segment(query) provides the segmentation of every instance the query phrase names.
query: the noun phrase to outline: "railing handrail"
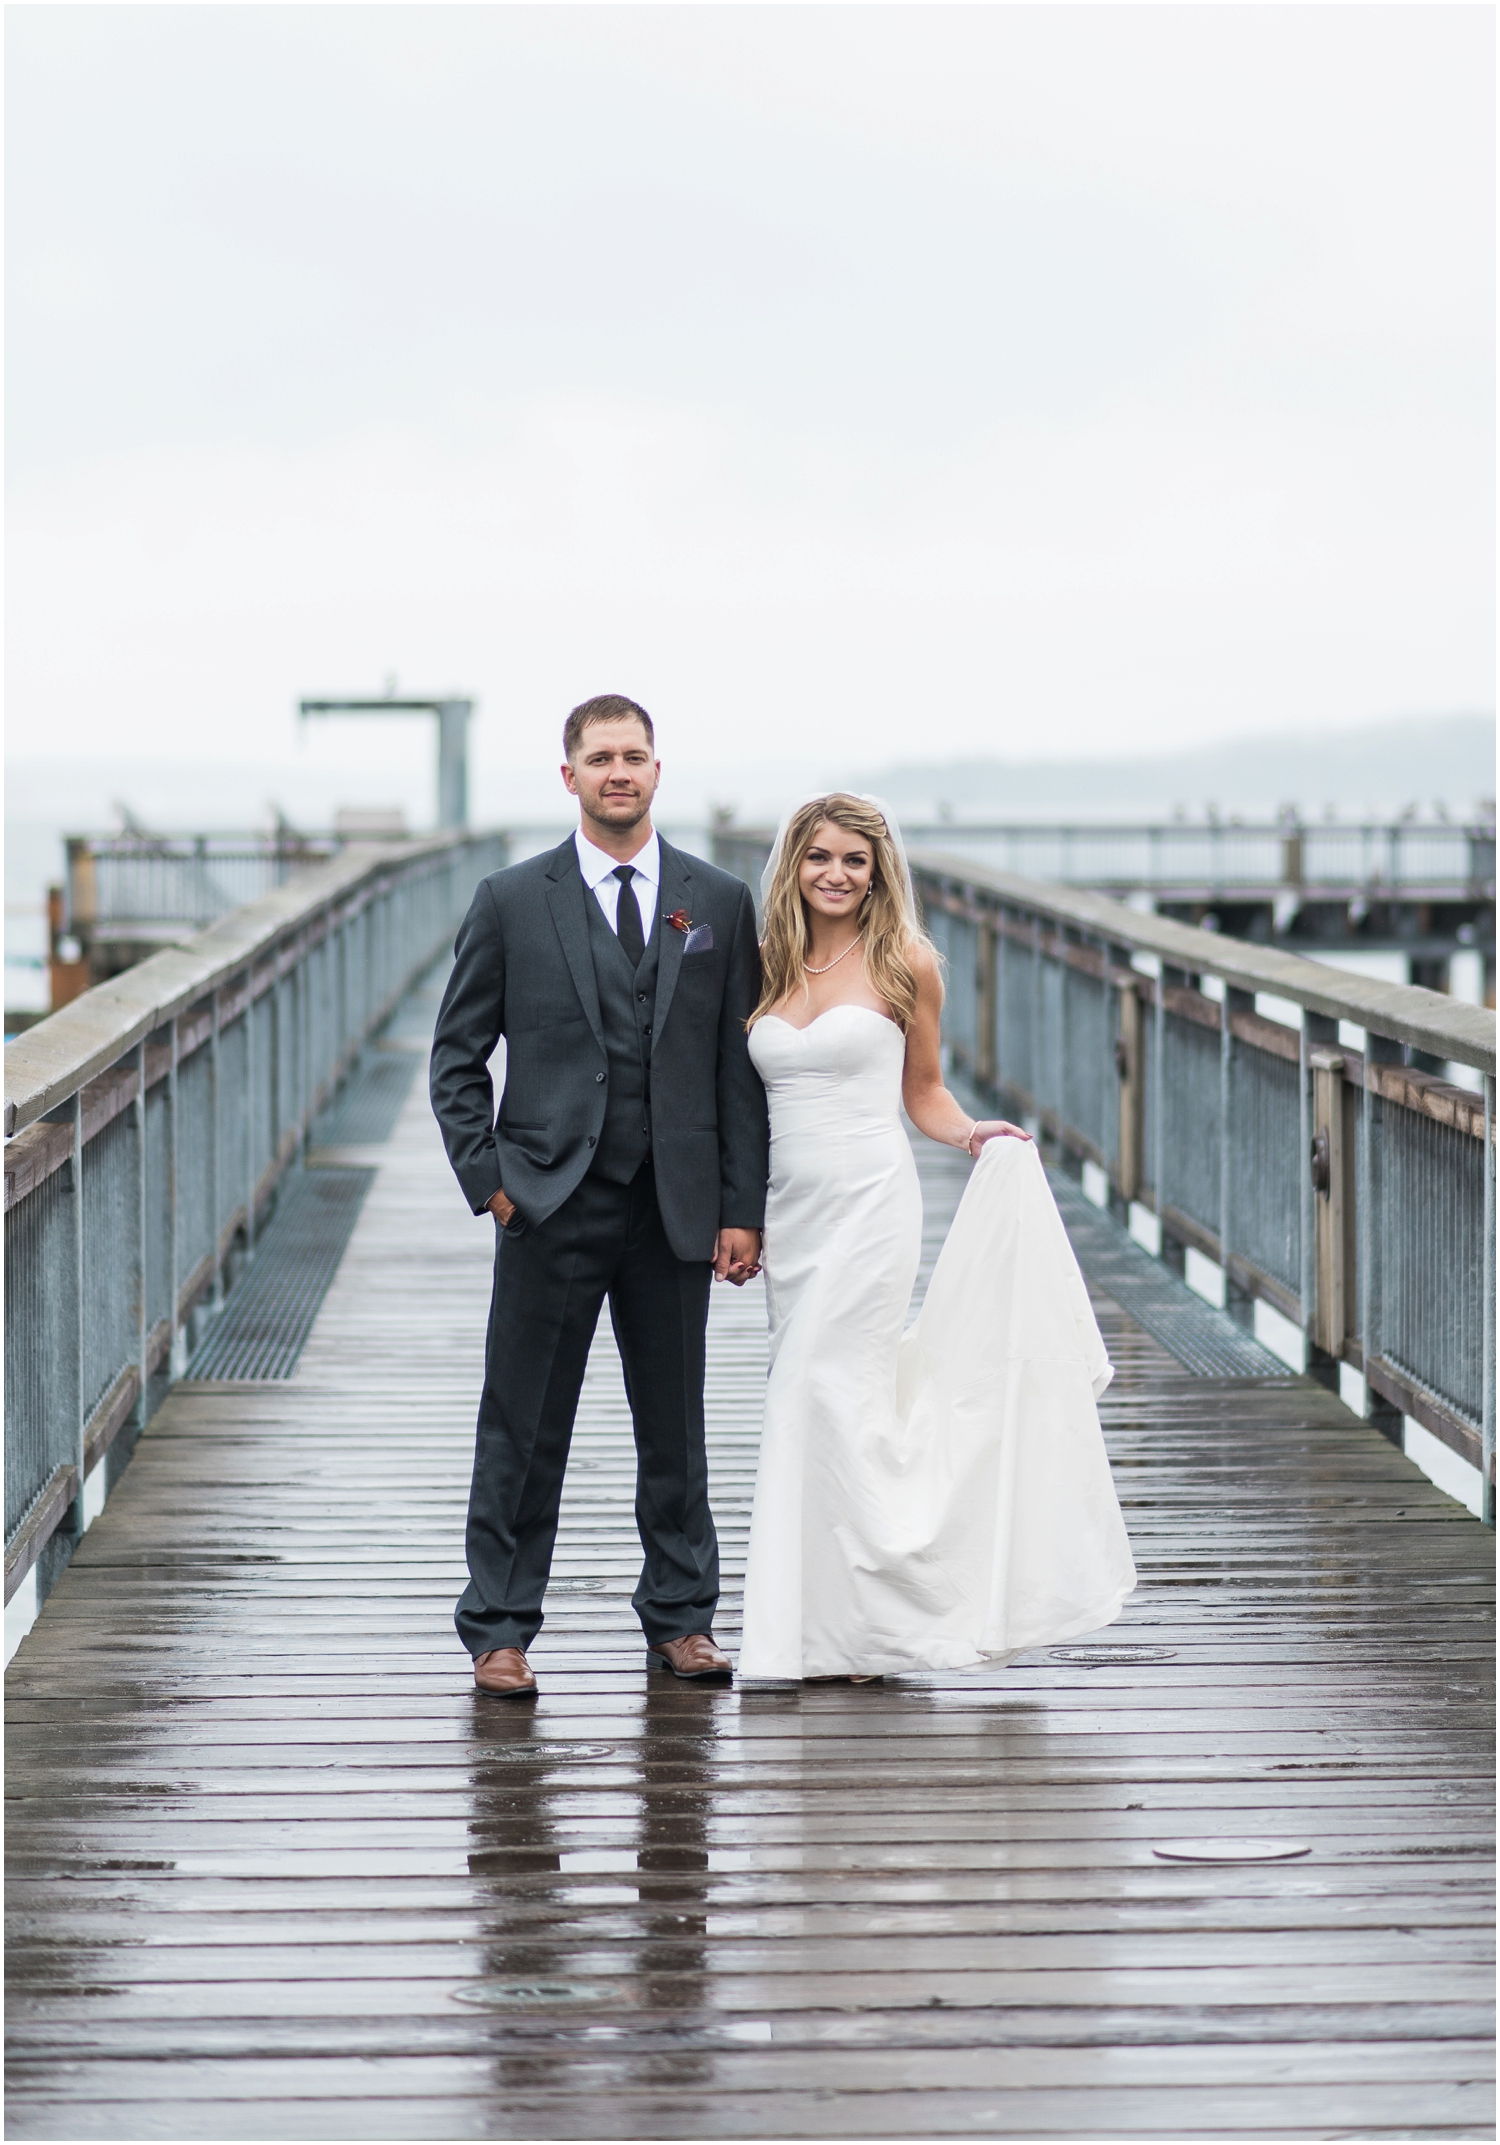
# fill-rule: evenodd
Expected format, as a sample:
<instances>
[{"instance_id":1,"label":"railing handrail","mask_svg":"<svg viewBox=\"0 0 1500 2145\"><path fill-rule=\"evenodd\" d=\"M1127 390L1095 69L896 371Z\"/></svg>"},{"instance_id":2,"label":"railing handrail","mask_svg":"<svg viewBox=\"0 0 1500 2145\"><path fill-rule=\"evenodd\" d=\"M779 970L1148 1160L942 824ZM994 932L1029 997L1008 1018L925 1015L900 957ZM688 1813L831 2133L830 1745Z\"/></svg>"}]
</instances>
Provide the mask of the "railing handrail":
<instances>
[{"instance_id":1,"label":"railing handrail","mask_svg":"<svg viewBox=\"0 0 1500 2145\"><path fill-rule=\"evenodd\" d=\"M92 988L5 1047L5 1132L7 1138L43 1117L152 1033L332 906L355 899L379 883L383 874L484 838L482 833L463 829L420 840L351 843L334 859L312 866L284 886L234 910L180 944L148 958L117 977Z\"/></svg>"},{"instance_id":2,"label":"railing handrail","mask_svg":"<svg viewBox=\"0 0 1500 2145\"><path fill-rule=\"evenodd\" d=\"M1360 977L1317 961L1143 913L1106 896L1054 882L1035 880L971 862L954 852L916 849L909 855L913 869L959 890L969 887L1020 908L1051 917L1117 945L1154 955L1170 966L1192 973L1213 975L1231 986L1281 997L1323 1016L1344 1020L1437 1057L1496 1074L1496 1014L1488 1008L1461 1003L1425 988Z\"/></svg>"},{"instance_id":3,"label":"railing handrail","mask_svg":"<svg viewBox=\"0 0 1500 2145\"><path fill-rule=\"evenodd\" d=\"M1494 835L1494 821L1483 817L1443 820L1390 820L1379 818L1357 820L1221 819L1075 819L971 818L926 815L902 818L903 830L955 833L1105 836L1116 839L1163 835L1183 840L1219 836L1243 836L1266 840L1292 836L1353 837L1376 833L1459 841ZM760 831L728 822L720 830L730 835Z\"/></svg>"}]
</instances>

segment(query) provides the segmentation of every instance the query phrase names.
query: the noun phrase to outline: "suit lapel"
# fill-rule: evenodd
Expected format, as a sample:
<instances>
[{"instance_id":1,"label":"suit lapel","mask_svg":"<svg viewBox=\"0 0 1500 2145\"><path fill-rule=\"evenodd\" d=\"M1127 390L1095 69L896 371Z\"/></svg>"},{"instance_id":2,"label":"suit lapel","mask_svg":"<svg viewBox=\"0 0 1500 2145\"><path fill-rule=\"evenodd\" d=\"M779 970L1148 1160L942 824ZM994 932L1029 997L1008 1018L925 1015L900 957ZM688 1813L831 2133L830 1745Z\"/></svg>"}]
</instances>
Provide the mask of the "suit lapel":
<instances>
[{"instance_id":1,"label":"suit lapel","mask_svg":"<svg viewBox=\"0 0 1500 2145\"><path fill-rule=\"evenodd\" d=\"M661 845L661 898L657 903L657 928L661 933L661 951L657 957L657 1008L650 1038L652 1056L656 1053L682 968L682 950L687 944L687 934L666 921L674 909L687 909L687 914L693 914L693 873L687 869L687 859L663 841Z\"/></svg>"},{"instance_id":2,"label":"suit lapel","mask_svg":"<svg viewBox=\"0 0 1500 2145\"><path fill-rule=\"evenodd\" d=\"M660 839L660 877L657 926L660 936L652 1042L653 1056L660 1043L676 987L683 957L685 934L664 920L674 909L685 908L691 916L691 876L681 855Z\"/></svg>"},{"instance_id":3,"label":"suit lapel","mask_svg":"<svg viewBox=\"0 0 1500 2145\"><path fill-rule=\"evenodd\" d=\"M548 871L547 900L567 964L587 1018L597 1041L603 1048L604 1038L602 1017L590 943L585 902L591 898L579 868L576 849L571 835L556 851Z\"/></svg>"}]
</instances>

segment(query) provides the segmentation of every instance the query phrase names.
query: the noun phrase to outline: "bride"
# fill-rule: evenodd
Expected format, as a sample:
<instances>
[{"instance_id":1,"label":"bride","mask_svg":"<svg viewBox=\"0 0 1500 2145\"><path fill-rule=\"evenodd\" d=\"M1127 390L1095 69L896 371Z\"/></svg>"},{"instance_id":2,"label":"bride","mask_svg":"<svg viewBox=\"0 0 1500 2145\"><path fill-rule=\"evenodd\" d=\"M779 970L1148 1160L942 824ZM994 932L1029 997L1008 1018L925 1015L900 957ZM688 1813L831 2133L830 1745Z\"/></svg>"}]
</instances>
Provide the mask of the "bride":
<instances>
[{"instance_id":1,"label":"bride","mask_svg":"<svg viewBox=\"0 0 1500 2145\"><path fill-rule=\"evenodd\" d=\"M1113 1374L1034 1143L1015 1125L969 1117L942 1083L939 1037L942 984L937 955L921 930L900 836L872 801L837 792L805 803L786 821L764 878L763 994L750 1023L750 1053L769 1095L772 1152L764 1254L771 1364L751 1530L739 1672L744 1680L867 1679L904 1671L964 1668L1095 1629L1116 1618L1136 1579L1094 1404ZM922 1206L915 1161L901 1119L901 1107L923 1134L978 1158L914 1326L902 1334L921 1252Z\"/></svg>"}]
</instances>

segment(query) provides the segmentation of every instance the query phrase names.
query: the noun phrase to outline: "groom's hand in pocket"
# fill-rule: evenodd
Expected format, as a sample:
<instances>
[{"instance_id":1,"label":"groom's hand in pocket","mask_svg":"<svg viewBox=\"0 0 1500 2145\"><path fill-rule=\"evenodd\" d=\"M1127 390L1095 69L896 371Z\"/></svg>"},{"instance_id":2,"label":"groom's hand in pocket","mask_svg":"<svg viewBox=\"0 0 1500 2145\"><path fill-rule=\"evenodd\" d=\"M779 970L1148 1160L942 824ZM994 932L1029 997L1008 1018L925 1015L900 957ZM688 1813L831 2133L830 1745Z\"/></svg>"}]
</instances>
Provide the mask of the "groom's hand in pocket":
<instances>
[{"instance_id":1,"label":"groom's hand in pocket","mask_svg":"<svg viewBox=\"0 0 1500 2145\"><path fill-rule=\"evenodd\" d=\"M503 1227L508 1226L516 1211L513 1203L501 1189L495 1193L487 1203L487 1210L491 1212Z\"/></svg>"},{"instance_id":2,"label":"groom's hand in pocket","mask_svg":"<svg viewBox=\"0 0 1500 2145\"><path fill-rule=\"evenodd\" d=\"M730 1228L718 1231L713 1270L715 1280L728 1280L732 1285L742 1286L760 1272L761 1232L752 1229Z\"/></svg>"}]
</instances>

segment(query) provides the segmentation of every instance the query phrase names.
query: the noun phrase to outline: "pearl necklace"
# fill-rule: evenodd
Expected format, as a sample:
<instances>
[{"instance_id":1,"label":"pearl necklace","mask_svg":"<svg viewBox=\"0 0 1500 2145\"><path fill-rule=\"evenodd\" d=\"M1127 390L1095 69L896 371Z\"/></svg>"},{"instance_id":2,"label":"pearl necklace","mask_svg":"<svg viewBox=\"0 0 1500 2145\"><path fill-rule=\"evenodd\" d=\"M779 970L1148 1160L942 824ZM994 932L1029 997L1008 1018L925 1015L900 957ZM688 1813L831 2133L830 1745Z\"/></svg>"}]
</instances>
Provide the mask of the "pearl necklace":
<instances>
[{"instance_id":1,"label":"pearl necklace","mask_svg":"<svg viewBox=\"0 0 1500 2145\"><path fill-rule=\"evenodd\" d=\"M812 975L820 975L828 972L858 945L862 942L860 937L856 937L833 961L821 967L814 968L804 960L803 966L806 973Z\"/></svg>"}]
</instances>

